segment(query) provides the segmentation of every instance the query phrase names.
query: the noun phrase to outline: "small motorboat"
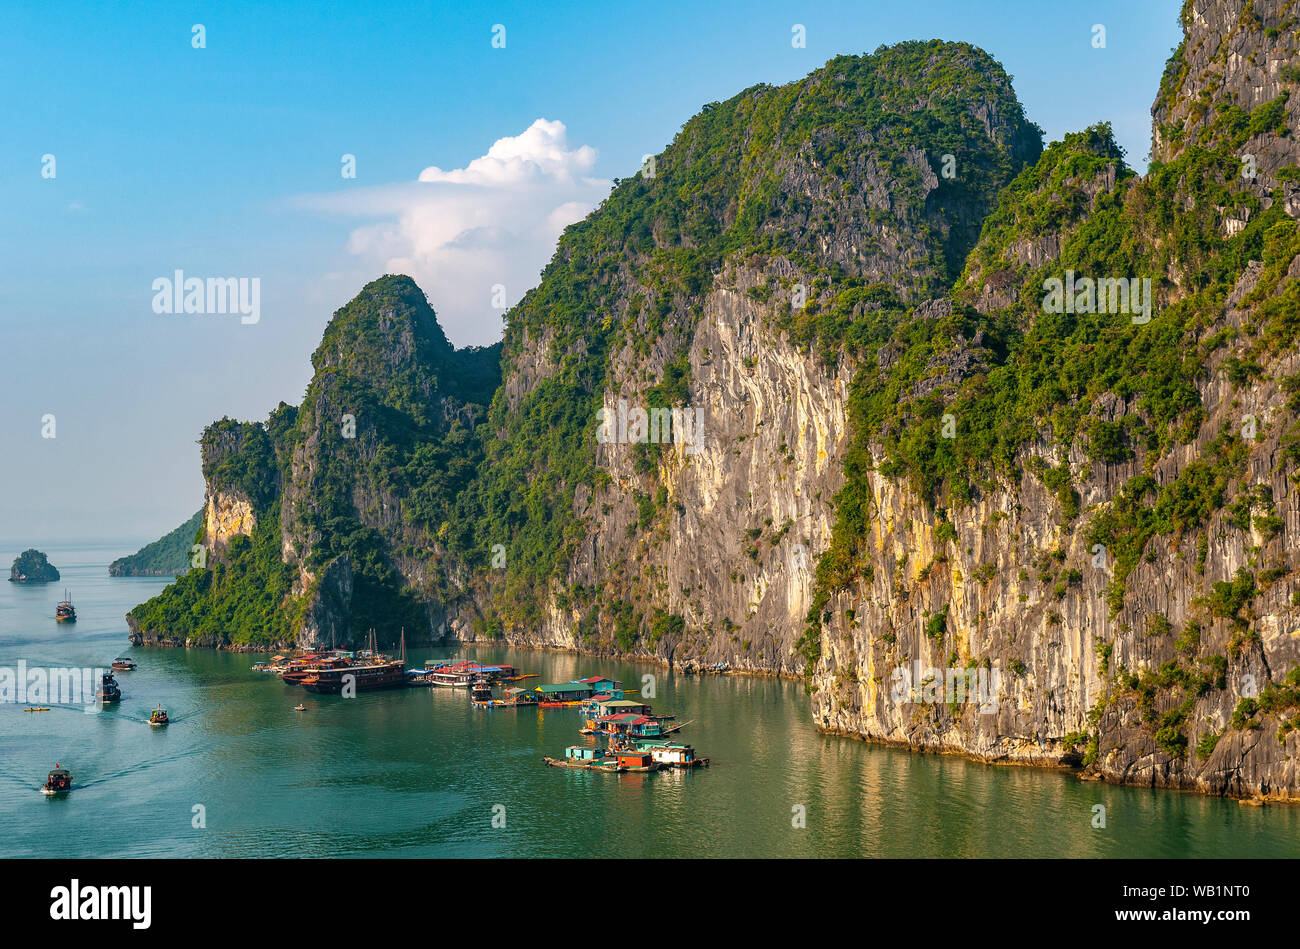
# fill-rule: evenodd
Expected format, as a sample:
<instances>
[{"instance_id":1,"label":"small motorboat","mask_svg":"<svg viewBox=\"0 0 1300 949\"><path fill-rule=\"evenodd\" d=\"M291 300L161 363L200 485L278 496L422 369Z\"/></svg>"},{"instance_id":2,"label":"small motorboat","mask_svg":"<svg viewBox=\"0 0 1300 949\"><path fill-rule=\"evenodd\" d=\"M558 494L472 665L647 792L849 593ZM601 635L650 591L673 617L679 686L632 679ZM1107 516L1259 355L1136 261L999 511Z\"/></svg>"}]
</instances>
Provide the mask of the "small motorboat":
<instances>
[{"instance_id":1,"label":"small motorboat","mask_svg":"<svg viewBox=\"0 0 1300 949\"><path fill-rule=\"evenodd\" d=\"M307 707L302 704L298 704L300 705L295 706L293 710L301 712L306 711Z\"/></svg>"},{"instance_id":2,"label":"small motorboat","mask_svg":"<svg viewBox=\"0 0 1300 949\"><path fill-rule=\"evenodd\" d=\"M133 660L128 657L116 657L112 663L112 668L116 670L125 671L130 671L136 669L137 665Z\"/></svg>"},{"instance_id":3,"label":"small motorboat","mask_svg":"<svg viewBox=\"0 0 1300 949\"><path fill-rule=\"evenodd\" d=\"M45 783L41 789L42 793L48 796L52 796L69 792L72 785L70 772L56 762L56 768L50 772Z\"/></svg>"},{"instance_id":4,"label":"small motorboat","mask_svg":"<svg viewBox=\"0 0 1300 949\"><path fill-rule=\"evenodd\" d=\"M155 727L167 725L169 722L167 711L159 704L151 713L149 721L150 725Z\"/></svg>"},{"instance_id":5,"label":"small motorboat","mask_svg":"<svg viewBox=\"0 0 1300 949\"><path fill-rule=\"evenodd\" d=\"M112 672L107 672L102 675L102 681L101 688L95 697L104 704L118 703L122 697L120 688Z\"/></svg>"}]
</instances>

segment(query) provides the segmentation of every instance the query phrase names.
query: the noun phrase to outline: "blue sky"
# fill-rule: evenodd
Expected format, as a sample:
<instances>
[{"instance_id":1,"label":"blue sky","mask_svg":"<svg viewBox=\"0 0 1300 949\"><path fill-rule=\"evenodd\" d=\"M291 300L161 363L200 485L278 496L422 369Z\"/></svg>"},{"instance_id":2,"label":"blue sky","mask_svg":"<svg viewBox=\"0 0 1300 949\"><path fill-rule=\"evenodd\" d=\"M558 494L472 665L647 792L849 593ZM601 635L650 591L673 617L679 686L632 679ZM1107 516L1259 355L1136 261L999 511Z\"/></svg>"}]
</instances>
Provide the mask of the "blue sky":
<instances>
[{"instance_id":1,"label":"blue sky","mask_svg":"<svg viewBox=\"0 0 1300 949\"><path fill-rule=\"evenodd\" d=\"M643 155L659 151L698 108L756 83L790 82L842 53L862 53L903 39L961 39L985 48L1010 72L1027 114L1053 138L1100 120L1111 120L1135 167L1146 167L1150 107L1166 56L1179 39L1176 2L1028 2L636 4L589 3L256 4L2 3L0 9L0 493L0 539L24 544L86 539L152 540L198 509L203 493L195 441L205 423L222 416L261 419L280 400L298 403L310 377L309 358L331 313L393 262L408 263L458 346L498 339L502 319L489 291L499 282L511 304L534 282L560 228L598 202L612 178L634 174ZM244 326L235 315L156 315L151 282L180 268L192 276L259 277L260 320ZM344 154L356 156L356 179L340 177ZM807 48L790 45L793 24L806 26ZM1106 26L1106 49L1092 47L1093 24ZM41 438L45 414L56 416L56 438ZM192 47L192 25L204 25L206 48ZM55 178L40 175L46 154L55 156ZM496 24L505 26L505 49L491 46Z\"/></svg>"}]
</instances>

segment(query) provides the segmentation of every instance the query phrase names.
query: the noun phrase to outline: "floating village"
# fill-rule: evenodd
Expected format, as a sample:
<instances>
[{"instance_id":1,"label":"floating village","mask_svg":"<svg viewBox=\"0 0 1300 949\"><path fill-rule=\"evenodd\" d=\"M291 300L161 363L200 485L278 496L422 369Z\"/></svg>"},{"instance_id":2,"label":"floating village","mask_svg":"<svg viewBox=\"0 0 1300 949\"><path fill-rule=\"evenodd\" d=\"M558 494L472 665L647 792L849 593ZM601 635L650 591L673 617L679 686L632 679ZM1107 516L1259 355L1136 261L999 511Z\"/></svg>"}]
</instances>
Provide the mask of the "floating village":
<instances>
[{"instance_id":1,"label":"floating village","mask_svg":"<svg viewBox=\"0 0 1300 949\"><path fill-rule=\"evenodd\" d=\"M404 633L399 658L379 652L372 634L369 649L352 651L339 649L273 656L252 666L252 671L276 675L286 684L314 694L351 696L364 691L411 688L464 689L472 707L484 710L578 710L578 735L588 740L565 748L563 757L543 756L545 766L617 773L708 767L710 758L699 756L692 746L673 737L691 722L678 723L674 714L656 714L651 705L625 690L621 682L601 675L566 682L533 684L536 674L523 673L510 665L488 665L472 660L428 661L423 668L407 668ZM103 705L120 704L123 694L114 672L130 672L138 666L130 657L117 657L102 678L95 700ZM41 790L46 796L65 795L74 787L69 769L56 765ZM159 704L149 712L148 724L155 728L169 725L168 711ZM301 702L291 710L301 713L311 710ZM50 711L45 707L30 707L27 712Z\"/></svg>"},{"instance_id":2,"label":"floating village","mask_svg":"<svg viewBox=\"0 0 1300 949\"><path fill-rule=\"evenodd\" d=\"M393 659L372 649L355 652L338 650L295 656L278 655L252 669L278 675L285 682L319 694L342 694L347 687L359 691L393 688L422 687L466 690L472 706L482 709L578 709L580 724L577 732L592 741L567 747L562 758L546 756L542 760L549 766L617 773L696 768L709 765L709 759L698 755L692 746L672 738L688 723L677 723L672 714L655 714L651 705L629 696L621 682L600 675L561 683L529 684L537 675L521 672L511 665L486 665L473 660L429 662L423 668L407 669L405 658Z\"/></svg>"}]
</instances>

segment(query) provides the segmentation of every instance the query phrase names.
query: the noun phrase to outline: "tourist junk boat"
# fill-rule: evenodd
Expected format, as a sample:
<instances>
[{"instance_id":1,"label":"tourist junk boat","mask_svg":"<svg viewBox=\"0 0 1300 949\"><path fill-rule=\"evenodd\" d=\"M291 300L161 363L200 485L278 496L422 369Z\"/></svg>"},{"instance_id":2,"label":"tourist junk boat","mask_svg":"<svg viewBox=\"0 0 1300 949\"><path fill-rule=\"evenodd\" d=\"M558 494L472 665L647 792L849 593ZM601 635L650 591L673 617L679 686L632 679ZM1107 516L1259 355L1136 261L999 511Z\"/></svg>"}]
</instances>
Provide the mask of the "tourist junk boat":
<instances>
[{"instance_id":1,"label":"tourist junk boat","mask_svg":"<svg viewBox=\"0 0 1300 949\"><path fill-rule=\"evenodd\" d=\"M477 679L484 678L491 684L517 681L534 676L519 674L515 667L508 665L487 666L471 660L463 660L456 662L438 662L432 665L427 664L420 676L423 684L447 688L472 688Z\"/></svg>"},{"instance_id":2,"label":"tourist junk boat","mask_svg":"<svg viewBox=\"0 0 1300 949\"><path fill-rule=\"evenodd\" d=\"M41 789L41 793L50 796L68 793L71 789L72 783L70 772L56 762L56 768L49 773L46 781Z\"/></svg>"},{"instance_id":3,"label":"tourist junk boat","mask_svg":"<svg viewBox=\"0 0 1300 949\"><path fill-rule=\"evenodd\" d=\"M107 672L102 675L101 686L100 690L96 693L96 699L105 704L118 703L121 699L121 690L112 672Z\"/></svg>"},{"instance_id":4,"label":"tourist junk boat","mask_svg":"<svg viewBox=\"0 0 1300 949\"><path fill-rule=\"evenodd\" d=\"M306 679L315 675L323 669L336 668L347 665L347 661L333 656L310 655L298 659L290 660L281 673L281 678L286 684L299 685Z\"/></svg>"},{"instance_id":5,"label":"tourist junk boat","mask_svg":"<svg viewBox=\"0 0 1300 949\"><path fill-rule=\"evenodd\" d=\"M301 680L300 684L313 694L340 694L350 688L356 692L403 688L408 685L405 666L404 628L401 635L401 660L392 660L378 652L375 632L371 631L371 650L358 652L354 658L331 657L332 661L322 664L312 674Z\"/></svg>"},{"instance_id":6,"label":"tourist junk boat","mask_svg":"<svg viewBox=\"0 0 1300 949\"><path fill-rule=\"evenodd\" d=\"M112 669L122 671L130 671L137 668L137 664L128 657L116 657L112 663Z\"/></svg>"},{"instance_id":7,"label":"tourist junk boat","mask_svg":"<svg viewBox=\"0 0 1300 949\"><path fill-rule=\"evenodd\" d=\"M344 666L332 668L323 668L299 682L306 690L315 694L341 694L351 680L356 692L406 687L405 664L399 660L371 664Z\"/></svg>"},{"instance_id":8,"label":"tourist junk boat","mask_svg":"<svg viewBox=\"0 0 1300 949\"><path fill-rule=\"evenodd\" d=\"M69 592L65 590L65 598L56 605L55 616L56 622L61 623L75 623L77 619L75 609L71 601Z\"/></svg>"},{"instance_id":9,"label":"tourist junk boat","mask_svg":"<svg viewBox=\"0 0 1300 949\"><path fill-rule=\"evenodd\" d=\"M430 686L445 688L470 688L477 673L464 669L447 667L443 668L426 669L425 679Z\"/></svg>"},{"instance_id":10,"label":"tourist junk boat","mask_svg":"<svg viewBox=\"0 0 1300 949\"><path fill-rule=\"evenodd\" d=\"M471 690L470 694L472 702L477 705L490 706L494 701L491 682L485 677L481 677L474 680L471 685Z\"/></svg>"},{"instance_id":11,"label":"tourist junk boat","mask_svg":"<svg viewBox=\"0 0 1300 949\"><path fill-rule=\"evenodd\" d=\"M166 709L159 704L151 713L149 720L149 724L154 727L164 726L170 723Z\"/></svg>"}]
</instances>

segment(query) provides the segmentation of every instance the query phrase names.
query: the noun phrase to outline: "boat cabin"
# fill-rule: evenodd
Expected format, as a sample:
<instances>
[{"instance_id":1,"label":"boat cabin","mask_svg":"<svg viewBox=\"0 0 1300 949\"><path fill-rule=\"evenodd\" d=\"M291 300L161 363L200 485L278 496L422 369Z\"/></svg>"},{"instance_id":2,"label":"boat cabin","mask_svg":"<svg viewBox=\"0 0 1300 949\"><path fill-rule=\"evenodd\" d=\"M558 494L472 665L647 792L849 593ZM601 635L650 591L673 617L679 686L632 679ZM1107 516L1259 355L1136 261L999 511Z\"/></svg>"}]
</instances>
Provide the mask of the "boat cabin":
<instances>
[{"instance_id":1,"label":"boat cabin","mask_svg":"<svg viewBox=\"0 0 1300 949\"><path fill-rule=\"evenodd\" d=\"M667 742L659 744L643 744L639 746L641 750L649 753L655 761L663 765L673 767L691 767L695 762L695 753L693 747L686 744Z\"/></svg>"},{"instance_id":2,"label":"boat cabin","mask_svg":"<svg viewBox=\"0 0 1300 949\"><path fill-rule=\"evenodd\" d=\"M648 752L640 750L623 749L611 753L617 760L620 767L631 768L654 768L654 760L652 755Z\"/></svg>"}]
</instances>

